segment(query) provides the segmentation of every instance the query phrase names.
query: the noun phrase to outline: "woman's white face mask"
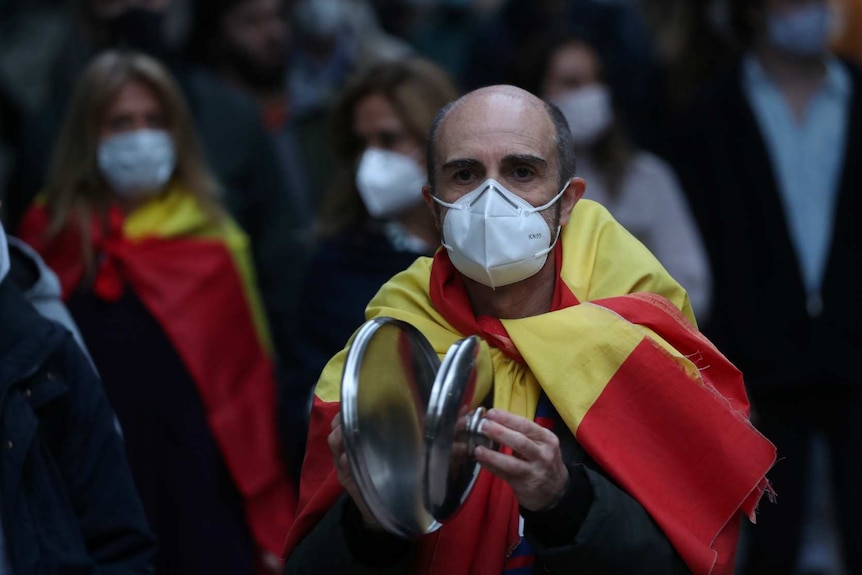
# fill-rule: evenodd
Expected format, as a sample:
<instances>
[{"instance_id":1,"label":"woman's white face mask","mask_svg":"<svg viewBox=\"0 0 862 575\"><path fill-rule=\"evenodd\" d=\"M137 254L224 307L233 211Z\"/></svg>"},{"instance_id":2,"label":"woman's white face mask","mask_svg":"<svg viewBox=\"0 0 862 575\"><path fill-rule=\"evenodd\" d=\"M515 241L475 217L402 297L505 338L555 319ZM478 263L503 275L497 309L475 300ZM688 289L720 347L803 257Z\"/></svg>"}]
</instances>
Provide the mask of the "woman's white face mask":
<instances>
[{"instance_id":1,"label":"woman's white face mask","mask_svg":"<svg viewBox=\"0 0 862 575\"><path fill-rule=\"evenodd\" d=\"M560 226L553 233L541 212L550 207L560 199L568 186L568 182L552 200L541 206L536 207L507 189L494 179L488 179L477 188L461 197L453 203L447 203L432 195L433 200L449 209L444 218L443 227L443 245L447 250L454 266L466 276L491 288L495 288L519 282L536 274L544 265L559 236Z\"/></svg>"},{"instance_id":2,"label":"woman's white face mask","mask_svg":"<svg viewBox=\"0 0 862 575\"><path fill-rule=\"evenodd\" d=\"M608 130L613 120L613 111L610 92L608 88L601 84L594 84L566 92L555 97L551 100L560 109L567 121L575 144L581 146L587 146L591 145Z\"/></svg>"},{"instance_id":3,"label":"woman's white face mask","mask_svg":"<svg viewBox=\"0 0 862 575\"><path fill-rule=\"evenodd\" d=\"M162 130L142 129L105 138L99 145L98 154L98 165L103 176L113 191L121 197L155 196L161 192L173 174L176 163L176 150L170 134Z\"/></svg>"},{"instance_id":4,"label":"woman's white face mask","mask_svg":"<svg viewBox=\"0 0 862 575\"><path fill-rule=\"evenodd\" d=\"M363 202L370 215L376 218L386 218L394 216L422 202L422 188L427 180L427 173L414 158L400 153L374 148L370 148L363 153L356 174L356 185Z\"/></svg>"}]
</instances>

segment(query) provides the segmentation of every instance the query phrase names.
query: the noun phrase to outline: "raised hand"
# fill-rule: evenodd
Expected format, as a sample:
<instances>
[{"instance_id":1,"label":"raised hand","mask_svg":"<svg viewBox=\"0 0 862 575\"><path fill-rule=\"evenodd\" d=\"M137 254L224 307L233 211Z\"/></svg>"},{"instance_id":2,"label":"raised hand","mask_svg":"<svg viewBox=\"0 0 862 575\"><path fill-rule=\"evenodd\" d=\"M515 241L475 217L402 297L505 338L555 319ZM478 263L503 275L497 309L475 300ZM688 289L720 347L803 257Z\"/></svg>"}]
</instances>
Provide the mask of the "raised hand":
<instances>
[{"instance_id":1,"label":"raised hand","mask_svg":"<svg viewBox=\"0 0 862 575\"><path fill-rule=\"evenodd\" d=\"M382 528L368 508L364 501L353 477L344 446L340 411L333 419L331 425L331 432L328 437L328 445L333 457L335 467L339 481L359 509L366 527L373 529L381 530Z\"/></svg>"},{"instance_id":2,"label":"raised hand","mask_svg":"<svg viewBox=\"0 0 862 575\"><path fill-rule=\"evenodd\" d=\"M554 433L525 418L501 410L493 409L487 413L480 429L482 433L502 446L511 447L512 455L478 446L474 453L476 460L486 469L511 486L521 507L531 511L538 511L553 507L564 495L569 479L568 471L563 461L558 438Z\"/></svg>"}]
</instances>

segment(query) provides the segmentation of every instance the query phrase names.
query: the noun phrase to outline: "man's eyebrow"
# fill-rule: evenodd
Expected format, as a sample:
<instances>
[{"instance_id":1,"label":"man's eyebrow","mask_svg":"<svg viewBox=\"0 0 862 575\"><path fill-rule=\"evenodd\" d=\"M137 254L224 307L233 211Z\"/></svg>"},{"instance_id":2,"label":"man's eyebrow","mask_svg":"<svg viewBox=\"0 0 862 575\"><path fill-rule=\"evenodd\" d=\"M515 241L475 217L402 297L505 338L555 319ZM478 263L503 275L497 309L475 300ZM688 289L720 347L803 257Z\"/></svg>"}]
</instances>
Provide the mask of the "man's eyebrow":
<instances>
[{"instance_id":1,"label":"man's eyebrow","mask_svg":"<svg viewBox=\"0 0 862 575\"><path fill-rule=\"evenodd\" d=\"M481 166L481 164L478 160L472 159L454 159L447 162L442 165L442 169L458 169L473 168Z\"/></svg>"},{"instance_id":2,"label":"man's eyebrow","mask_svg":"<svg viewBox=\"0 0 862 575\"><path fill-rule=\"evenodd\" d=\"M529 164L538 167L545 168L548 163L545 159L535 156L527 154L511 154L504 157L501 163L505 165Z\"/></svg>"}]
</instances>

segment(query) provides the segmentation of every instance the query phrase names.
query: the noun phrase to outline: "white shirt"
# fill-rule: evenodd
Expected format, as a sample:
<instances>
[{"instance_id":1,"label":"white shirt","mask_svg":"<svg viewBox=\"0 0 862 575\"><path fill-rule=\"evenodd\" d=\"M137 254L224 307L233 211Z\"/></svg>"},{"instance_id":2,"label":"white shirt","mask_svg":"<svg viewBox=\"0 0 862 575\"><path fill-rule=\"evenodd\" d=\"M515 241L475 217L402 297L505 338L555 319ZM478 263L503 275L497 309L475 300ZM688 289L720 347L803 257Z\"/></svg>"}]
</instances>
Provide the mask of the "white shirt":
<instances>
[{"instance_id":1,"label":"white shirt","mask_svg":"<svg viewBox=\"0 0 862 575\"><path fill-rule=\"evenodd\" d=\"M826 77L810 101L801 119L796 118L780 89L770 79L756 58L749 56L744 61L743 87L764 138L790 233L811 306L812 299L819 301L819 293L833 232L834 213L844 155L849 105L852 87L849 75L840 62L833 58L828 61Z\"/></svg>"}]
</instances>

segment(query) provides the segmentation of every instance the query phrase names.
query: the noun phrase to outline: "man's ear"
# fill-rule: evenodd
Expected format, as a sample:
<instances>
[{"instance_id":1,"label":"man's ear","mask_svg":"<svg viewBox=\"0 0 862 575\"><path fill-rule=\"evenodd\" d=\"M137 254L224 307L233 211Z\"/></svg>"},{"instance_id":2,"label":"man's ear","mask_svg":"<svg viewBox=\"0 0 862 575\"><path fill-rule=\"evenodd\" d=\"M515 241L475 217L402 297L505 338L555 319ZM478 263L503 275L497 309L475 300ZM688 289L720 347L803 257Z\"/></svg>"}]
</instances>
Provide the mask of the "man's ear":
<instances>
[{"instance_id":1,"label":"man's ear","mask_svg":"<svg viewBox=\"0 0 862 575\"><path fill-rule=\"evenodd\" d=\"M561 200L560 225L564 225L568 223L572 211L576 204L583 196L586 190L586 184L583 178L578 177L574 177L570 179L568 184L562 195Z\"/></svg>"}]
</instances>

